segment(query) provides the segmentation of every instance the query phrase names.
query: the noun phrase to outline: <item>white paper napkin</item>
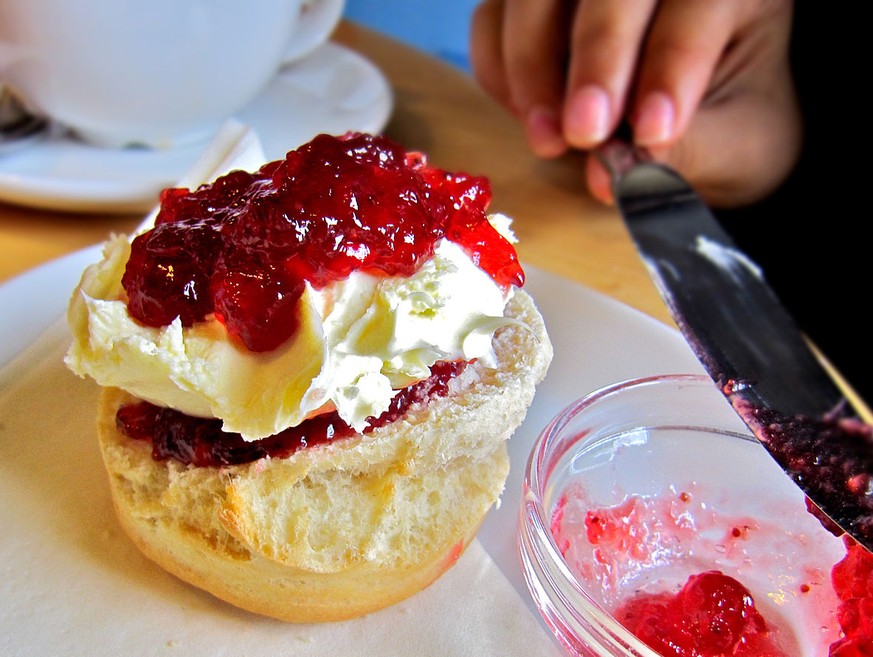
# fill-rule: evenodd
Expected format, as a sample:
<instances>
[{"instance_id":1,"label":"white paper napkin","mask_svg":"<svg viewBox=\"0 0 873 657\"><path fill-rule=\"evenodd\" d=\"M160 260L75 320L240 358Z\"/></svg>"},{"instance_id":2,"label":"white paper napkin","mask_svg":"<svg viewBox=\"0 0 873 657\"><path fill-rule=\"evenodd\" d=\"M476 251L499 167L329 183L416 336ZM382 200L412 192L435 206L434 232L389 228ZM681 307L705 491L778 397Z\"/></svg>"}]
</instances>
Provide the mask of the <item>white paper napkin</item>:
<instances>
[{"instance_id":1,"label":"white paper napkin","mask_svg":"<svg viewBox=\"0 0 873 657\"><path fill-rule=\"evenodd\" d=\"M175 185L176 187L195 188L202 184L212 182L218 177L234 169L255 170L265 163L265 157L262 145L254 131L249 127L233 119L228 119L221 127L215 137L209 142L193 165ZM133 233L138 234L146 231L153 227L160 206L152 210Z\"/></svg>"}]
</instances>

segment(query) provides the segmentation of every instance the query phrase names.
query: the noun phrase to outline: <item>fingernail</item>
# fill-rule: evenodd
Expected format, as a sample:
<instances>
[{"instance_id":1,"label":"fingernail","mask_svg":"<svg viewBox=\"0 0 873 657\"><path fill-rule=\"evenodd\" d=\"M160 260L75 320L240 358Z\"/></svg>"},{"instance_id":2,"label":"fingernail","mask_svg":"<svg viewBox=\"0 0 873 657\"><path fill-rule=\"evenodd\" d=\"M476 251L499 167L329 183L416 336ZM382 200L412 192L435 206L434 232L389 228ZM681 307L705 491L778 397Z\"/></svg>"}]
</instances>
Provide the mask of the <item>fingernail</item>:
<instances>
[{"instance_id":1,"label":"fingernail","mask_svg":"<svg viewBox=\"0 0 873 657\"><path fill-rule=\"evenodd\" d=\"M646 96L640 106L634 124L634 136L637 143L643 146L655 146L664 144L672 140L675 121L675 107L670 97L662 92L655 92Z\"/></svg>"},{"instance_id":2,"label":"fingernail","mask_svg":"<svg viewBox=\"0 0 873 657\"><path fill-rule=\"evenodd\" d=\"M562 135L560 124L557 114L550 108L543 106L536 106L528 114L526 126L528 140L535 153L541 157L556 157L564 152L567 147Z\"/></svg>"},{"instance_id":3,"label":"fingernail","mask_svg":"<svg viewBox=\"0 0 873 657\"><path fill-rule=\"evenodd\" d=\"M575 146L582 148L591 147L600 143L608 137L610 122L610 100L604 89L594 85L587 85L574 92L568 100L564 124L565 133L569 141Z\"/></svg>"}]
</instances>

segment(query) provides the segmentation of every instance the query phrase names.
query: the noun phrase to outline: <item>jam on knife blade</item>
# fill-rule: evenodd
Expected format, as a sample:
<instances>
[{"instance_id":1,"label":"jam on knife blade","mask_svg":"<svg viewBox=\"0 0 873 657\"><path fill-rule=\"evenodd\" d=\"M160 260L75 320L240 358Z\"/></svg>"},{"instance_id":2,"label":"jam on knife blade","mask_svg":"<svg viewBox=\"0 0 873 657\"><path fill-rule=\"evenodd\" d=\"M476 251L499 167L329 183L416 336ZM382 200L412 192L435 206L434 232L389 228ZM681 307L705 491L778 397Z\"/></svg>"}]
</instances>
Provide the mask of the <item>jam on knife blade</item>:
<instances>
[{"instance_id":1,"label":"jam on knife blade","mask_svg":"<svg viewBox=\"0 0 873 657\"><path fill-rule=\"evenodd\" d=\"M873 451L873 428L856 417L848 416L843 408L837 408L831 413L821 417L799 415L789 416L750 400L744 393L750 388L739 382L730 381L721 388L735 410L786 472L808 496L825 505L829 511L830 518L815 507L810 509L828 529L837 534L842 533L835 525L852 534L857 541L873 553L873 471L869 469L870 455Z\"/></svg>"}]
</instances>

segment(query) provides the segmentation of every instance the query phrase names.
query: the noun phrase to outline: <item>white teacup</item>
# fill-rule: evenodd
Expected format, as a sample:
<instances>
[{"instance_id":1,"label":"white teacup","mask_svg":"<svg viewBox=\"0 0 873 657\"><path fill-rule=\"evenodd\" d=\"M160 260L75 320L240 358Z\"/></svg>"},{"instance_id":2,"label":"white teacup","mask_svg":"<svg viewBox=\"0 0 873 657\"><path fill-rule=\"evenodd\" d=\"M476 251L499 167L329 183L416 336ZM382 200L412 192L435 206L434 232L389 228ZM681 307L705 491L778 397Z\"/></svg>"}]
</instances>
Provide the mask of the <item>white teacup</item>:
<instances>
[{"instance_id":1,"label":"white teacup","mask_svg":"<svg viewBox=\"0 0 873 657\"><path fill-rule=\"evenodd\" d=\"M304 57L327 39L341 17L345 0L1 0L0 5L0 85L8 85L30 110L71 129L81 139L102 146L117 147L131 145L167 148L207 139L215 133L221 122L259 95L283 63Z\"/></svg>"}]
</instances>

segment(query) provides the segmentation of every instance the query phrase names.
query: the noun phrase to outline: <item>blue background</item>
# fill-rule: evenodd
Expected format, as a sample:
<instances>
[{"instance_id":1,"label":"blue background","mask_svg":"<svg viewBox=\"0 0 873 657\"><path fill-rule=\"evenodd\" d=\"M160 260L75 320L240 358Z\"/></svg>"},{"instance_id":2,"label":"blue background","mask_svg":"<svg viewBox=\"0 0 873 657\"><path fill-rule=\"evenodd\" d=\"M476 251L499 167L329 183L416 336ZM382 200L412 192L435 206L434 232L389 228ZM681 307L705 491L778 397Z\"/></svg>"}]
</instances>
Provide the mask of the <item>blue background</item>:
<instances>
[{"instance_id":1,"label":"blue background","mask_svg":"<svg viewBox=\"0 0 873 657\"><path fill-rule=\"evenodd\" d=\"M474 7L478 4L478 0L434 0L427 2L419 0L347 0L344 16L348 19L431 53L464 70L469 71L468 47L470 19Z\"/></svg>"}]
</instances>

